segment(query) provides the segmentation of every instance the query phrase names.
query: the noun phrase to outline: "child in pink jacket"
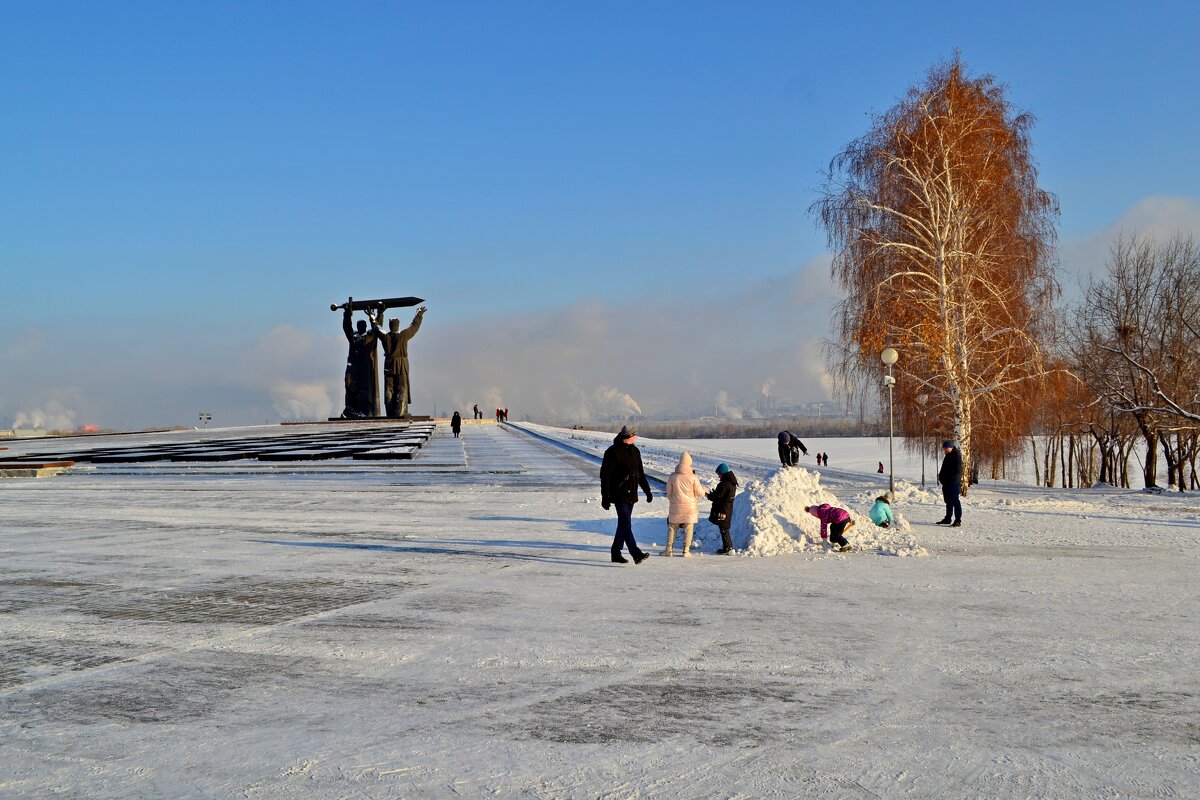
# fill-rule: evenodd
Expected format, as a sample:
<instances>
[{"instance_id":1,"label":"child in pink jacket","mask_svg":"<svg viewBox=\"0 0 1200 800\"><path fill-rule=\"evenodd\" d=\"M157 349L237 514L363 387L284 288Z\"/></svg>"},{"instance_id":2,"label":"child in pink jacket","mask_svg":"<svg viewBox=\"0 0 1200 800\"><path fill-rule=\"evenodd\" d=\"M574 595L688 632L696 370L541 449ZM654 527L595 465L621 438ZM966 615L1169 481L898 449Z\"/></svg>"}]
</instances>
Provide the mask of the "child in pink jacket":
<instances>
[{"instance_id":1,"label":"child in pink jacket","mask_svg":"<svg viewBox=\"0 0 1200 800\"><path fill-rule=\"evenodd\" d=\"M839 552L845 552L853 549L843 533L854 524L848 512L844 509L824 503L818 506L806 506L805 511L818 518L821 523L820 535L824 543L827 537Z\"/></svg>"}]
</instances>

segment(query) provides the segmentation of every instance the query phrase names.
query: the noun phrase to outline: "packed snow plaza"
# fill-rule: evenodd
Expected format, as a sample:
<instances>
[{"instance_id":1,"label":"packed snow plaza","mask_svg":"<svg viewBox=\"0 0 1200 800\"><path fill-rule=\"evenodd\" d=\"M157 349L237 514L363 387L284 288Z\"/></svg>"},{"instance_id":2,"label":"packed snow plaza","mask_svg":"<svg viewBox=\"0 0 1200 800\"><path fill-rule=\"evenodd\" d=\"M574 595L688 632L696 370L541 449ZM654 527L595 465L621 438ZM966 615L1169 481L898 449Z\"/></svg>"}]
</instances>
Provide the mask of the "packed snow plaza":
<instances>
[{"instance_id":1,"label":"packed snow plaza","mask_svg":"<svg viewBox=\"0 0 1200 800\"><path fill-rule=\"evenodd\" d=\"M805 545L806 531L790 527L797 493L825 491L859 516L887 479L871 471L881 443L873 439L816 442L835 456L830 468L798 470L785 486L770 441L641 442L647 468L661 477L686 446L706 484L717 461L729 462L777 523L796 545L758 543L775 557L716 557L710 532L691 559L652 558L638 566L608 562L614 518L600 509L594 452L604 435L491 423L466 425L459 440L439 423L414 459L98 463L51 478L2 480L0 624L5 646L0 668L0 797L1188 797L1200 794L1196 564L1199 505L1194 498L1113 490L1063 491L990 483L973 489L962 529L937 528L940 500L919 487L917 464L898 463L897 537L842 556ZM95 439L107 447L233 447L237 440L284 435L278 427ZM638 503L634 529L641 546L658 553L665 538L665 502ZM11 443L10 454L79 449L77 440Z\"/></svg>"}]
</instances>

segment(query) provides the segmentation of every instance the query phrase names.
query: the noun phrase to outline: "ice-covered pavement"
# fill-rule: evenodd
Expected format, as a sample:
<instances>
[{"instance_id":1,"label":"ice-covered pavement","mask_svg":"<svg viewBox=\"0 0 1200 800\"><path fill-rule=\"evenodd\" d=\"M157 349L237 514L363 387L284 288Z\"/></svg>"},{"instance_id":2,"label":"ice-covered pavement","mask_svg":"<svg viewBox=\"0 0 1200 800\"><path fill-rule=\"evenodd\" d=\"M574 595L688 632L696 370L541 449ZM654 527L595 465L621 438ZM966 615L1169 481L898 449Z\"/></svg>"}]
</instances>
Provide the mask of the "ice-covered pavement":
<instances>
[{"instance_id":1,"label":"ice-covered pavement","mask_svg":"<svg viewBox=\"0 0 1200 800\"><path fill-rule=\"evenodd\" d=\"M928 558L806 553L772 558L654 558L637 567L607 562L614 519L599 507L595 465L515 431L491 424L466 426L460 441L442 427L418 460L402 465L304 468L108 469L50 479L0 481L0 797L940 797L1190 797L1200 795L1200 606L1195 589L1200 499L1119 492L1057 492L1009 486L972 490L961 530L928 525L942 510L927 494L910 492L901 508ZM698 465L736 456L742 473L773 471L771 448L762 457L711 441L697 446ZM826 482L845 500L870 497L882 476L843 470ZM662 545L666 503L638 504L637 540ZM675 444L642 442L667 458Z\"/></svg>"}]
</instances>

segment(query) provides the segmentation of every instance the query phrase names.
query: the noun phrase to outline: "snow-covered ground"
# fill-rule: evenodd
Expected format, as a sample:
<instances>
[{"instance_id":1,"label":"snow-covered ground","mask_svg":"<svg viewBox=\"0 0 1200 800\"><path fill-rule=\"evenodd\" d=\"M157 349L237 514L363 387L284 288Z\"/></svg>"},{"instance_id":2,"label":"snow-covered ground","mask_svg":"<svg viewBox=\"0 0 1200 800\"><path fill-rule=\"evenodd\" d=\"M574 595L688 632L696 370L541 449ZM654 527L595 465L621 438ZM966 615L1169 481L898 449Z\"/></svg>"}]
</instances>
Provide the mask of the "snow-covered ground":
<instances>
[{"instance_id":1,"label":"snow-covered ground","mask_svg":"<svg viewBox=\"0 0 1200 800\"><path fill-rule=\"evenodd\" d=\"M614 517L600 508L595 465L547 439L599 454L612 437L549 429L529 433L490 424L466 426L459 441L442 428L415 462L389 466L363 464L106 467L51 479L0 481L0 797L1034 797L1200 797L1200 605L1196 590L1200 497L1113 490L1067 491L988 483L972 488L959 530L931 525L942 513L927 461L928 492L919 488L920 464L897 453L897 503L907 558L882 543L851 554L827 554L811 544L794 507L811 494L832 498L861 516L888 482L873 469L887 457L886 440L805 440L811 452L828 449L831 467L779 476L773 441L640 442L649 469L665 477L685 447L708 486L717 462L729 462L741 479L743 512L771 511L779 556L715 557L708 523L699 556L616 566L607 559ZM664 543L666 502L637 505L634 534L646 548ZM162 441L207 434L159 434Z\"/></svg>"}]
</instances>

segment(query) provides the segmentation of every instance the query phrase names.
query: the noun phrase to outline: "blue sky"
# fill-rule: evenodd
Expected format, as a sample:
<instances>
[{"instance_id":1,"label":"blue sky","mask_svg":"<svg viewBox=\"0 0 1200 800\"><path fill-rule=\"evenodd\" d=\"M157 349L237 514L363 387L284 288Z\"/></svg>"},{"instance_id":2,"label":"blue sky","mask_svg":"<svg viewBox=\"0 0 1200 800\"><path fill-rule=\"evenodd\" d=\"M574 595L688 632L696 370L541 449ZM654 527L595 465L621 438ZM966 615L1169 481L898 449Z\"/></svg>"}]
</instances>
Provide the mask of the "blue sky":
<instances>
[{"instance_id":1,"label":"blue sky","mask_svg":"<svg viewBox=\"0 0 1200 800\"><path fill-rule=\"evenodd\" d=\"M955 47L972 69L1006 82L1013 103L1037 115L1033 141L1043 186L1060 197L1064 284L1093 265L1115 229L1200 226L1198 6L1188 3L831 4L781 3L33 3L0 1L0 269L4 280L0 337L0 426L51 401L74 421L119 425L189 423L202 406L232 424L314 412L336 402L344 345L329 303L355 297L417 294L429 300L426 328L413 343L416 407L505 403L542 415L621 412L601 399L626 396L639 410L711 405L721 392L738 408L768 384L782 401L828 400L814 343L827 333L830 302L824 237L807 213L829 159ZM526 352L545 340L572 343L530 365Z\"/></svg>"}]
</instances>

